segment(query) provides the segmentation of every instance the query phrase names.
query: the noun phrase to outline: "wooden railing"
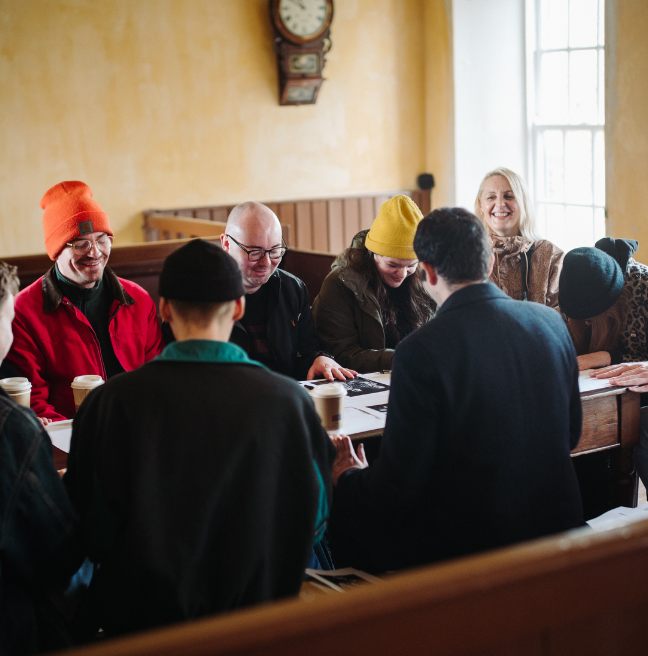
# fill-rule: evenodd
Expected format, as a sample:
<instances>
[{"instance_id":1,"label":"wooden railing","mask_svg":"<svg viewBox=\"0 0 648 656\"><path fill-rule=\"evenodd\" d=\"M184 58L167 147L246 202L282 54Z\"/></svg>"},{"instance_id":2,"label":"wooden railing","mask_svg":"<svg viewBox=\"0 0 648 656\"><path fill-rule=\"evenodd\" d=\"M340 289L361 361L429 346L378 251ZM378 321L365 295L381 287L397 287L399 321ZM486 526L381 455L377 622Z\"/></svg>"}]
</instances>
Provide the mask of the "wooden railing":
<instances>
[{"instance_id":1,"label":"wooden railing","mask_svg":"<svg viewBox=\"0 0 648 656\"><path fill-rule=\"evenodd\" d=\"M411 190L404 190L341 198L325 198L294 200L264 203L277 214L285 231L284 237L289 245L304 249L327 252L338 253L349 245L354 235L359 231L370 227L379 210L381 204L395 195L402 194L410 196L417 204L424 215L429 214L431 203L429 191ZM145 236L147 241L172 238L182 231L173 228L161 227L157 220L160 216L171 217L195 218L201 221L212 221L218 223L225 223L233 205L148 210L143 213Z\"/></svg>"},{"instance_id":2,"label":"wooden railing","mask_svg":"<svg viewBox=\"0 0 648 656\"><path fill-rule=\"evenodd\" d=\"M165 240L179 239L200 237L201 238L210 238L217 237L225 232L226 223L188 217L171 215L164 213L159 213L153 212L147 215L147 224L150 229L156 230L159 235ZM286 225L282 225L282 235L286 243L290 245L290 226Z\"/></svg>"},{"instance_id":3,"label":"wooden railing","mask_svg":"<svg viewBox=\"0 0 648 656\"><path fill-rule=\"evenodd\" d=\"M157 230L159 234L163 234L163 239L179 239L197 237L216 237L225 232L225 223L201 219L181 217L163 213L155 213L148 216L147 220L149 228Z\"/></svg>"},{"instance_id":4,"label":"wooden railing","mask_svg":"<svg viewBox=\"0 0 648 656\"><path fill-rule=\"evenodd\" d=\"M400 653L410 656L564 656L580 654L614 656L637 656L648 651L648 520L631 526L597 534L587 529L392 576L383 583L311 601L285 601L124 638L65 653L71 656L319 656L393 656Z\"/></svg>"}]
</instances>

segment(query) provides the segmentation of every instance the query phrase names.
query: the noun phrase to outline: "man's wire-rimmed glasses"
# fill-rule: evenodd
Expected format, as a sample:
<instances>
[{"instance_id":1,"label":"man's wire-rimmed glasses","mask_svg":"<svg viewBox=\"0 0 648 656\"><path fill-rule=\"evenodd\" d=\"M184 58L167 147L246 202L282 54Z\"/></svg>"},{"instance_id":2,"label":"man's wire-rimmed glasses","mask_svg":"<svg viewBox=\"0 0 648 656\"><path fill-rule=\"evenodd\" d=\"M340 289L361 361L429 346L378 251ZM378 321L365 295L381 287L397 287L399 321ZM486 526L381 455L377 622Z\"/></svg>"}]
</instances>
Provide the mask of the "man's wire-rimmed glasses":
<instances>
[{"instance_id":1,"label":"man's wire-rimmed glasses","mask_svg":"<svg viewBox=\"0 0 648 656\"><path fill-rule=\"evenodd\" d=\"M283 247L275 247L266 250L256 249L249 250L244 246L228 234L225 235L247 254L249 261L253 262L262 260L267 252L271 260L281 259L284 255L287 249L287 245L282 237Z\"/></svg>"},{"instance_id":2,"label":"man's wire-rimmed glasses","mask_svg":"<svg viewBox=\"0 0 648 656\"><path fill-rule=\"evenodd\" d=\"M89 252L94 244L102 252L105 254L111 250L113 240L113 236L105 234L95 240L85 239L78 240L65 244L72 249L76 255L83 255Z\"/></svg>"}]
</instances>

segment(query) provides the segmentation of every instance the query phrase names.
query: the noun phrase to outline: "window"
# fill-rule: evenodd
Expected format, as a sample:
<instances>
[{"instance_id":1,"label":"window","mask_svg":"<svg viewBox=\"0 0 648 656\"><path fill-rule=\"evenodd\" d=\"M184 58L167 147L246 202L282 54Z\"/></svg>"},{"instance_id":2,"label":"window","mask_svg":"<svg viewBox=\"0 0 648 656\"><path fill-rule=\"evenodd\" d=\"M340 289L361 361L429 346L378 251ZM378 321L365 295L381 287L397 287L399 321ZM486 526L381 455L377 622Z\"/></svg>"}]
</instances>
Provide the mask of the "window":
<instances>
[{"instance_id":1,"label":"window","mask_svg":"<svg viewBox=\"0 0 648 656\"><path fill-rule=\"evenodd\" d=\"M604 55L604 0L530 0L534 20L529 30L532 60L533 93L529 95L532 184L537 208L539 233L566 251L581 246L591 246L605 234Z\"/></svg>"}]
</instances>

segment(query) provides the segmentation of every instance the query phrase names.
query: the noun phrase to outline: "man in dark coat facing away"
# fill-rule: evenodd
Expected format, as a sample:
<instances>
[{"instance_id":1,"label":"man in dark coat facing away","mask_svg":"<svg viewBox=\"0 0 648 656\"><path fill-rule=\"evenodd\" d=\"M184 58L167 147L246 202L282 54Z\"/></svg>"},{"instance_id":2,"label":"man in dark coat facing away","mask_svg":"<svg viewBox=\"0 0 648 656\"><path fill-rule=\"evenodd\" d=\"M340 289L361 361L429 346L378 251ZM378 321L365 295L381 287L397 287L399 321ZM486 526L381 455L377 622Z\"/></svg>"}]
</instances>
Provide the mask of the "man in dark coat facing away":
<instances>
[{"instance_id":1,"label":"man in dark coat facing away","mask_svg":"<svg viewBox=\"0 0 648 656\"><path fill-rule=\"evenodd\" d=\"M369 469L361 449L355 456L348 436L335 439L338 455L333 471L335 490L330 532L336 566L351 564L373 571L403 568L486 550L570 529L583 524L581 499L570 455L580 438L582 415L575 350L559 313L534 302L515 301L487 282L493 259L485 229L476 217L461 208L433 210L419 225L413 246L426 275L426 288L439 307L435 319L405 339L395 351L386 424L378 459Z\"/></svg>"},{"instance_id":2,"label":"man in dark coat facing away","mask_svg":"<svg viewBox=\"0 0 648 656\"><path fill-rule=\"evenodd\" d=\"M312 546L324 530L331 490L331 467L335 453L306 392L293 380L270 371L228 341L233 324L244 312L244 288L237 263L217 245L196 239L167 257L160 279L160 314L169 323L177 339L156 359L135 370L112 378L84 399L75 418L67 472L64 481L81 519L83 541L89 558L100 565L90 587L90 602L98 623L108 635L126 633L297 594Z\"/></svg>"}]
</instances>

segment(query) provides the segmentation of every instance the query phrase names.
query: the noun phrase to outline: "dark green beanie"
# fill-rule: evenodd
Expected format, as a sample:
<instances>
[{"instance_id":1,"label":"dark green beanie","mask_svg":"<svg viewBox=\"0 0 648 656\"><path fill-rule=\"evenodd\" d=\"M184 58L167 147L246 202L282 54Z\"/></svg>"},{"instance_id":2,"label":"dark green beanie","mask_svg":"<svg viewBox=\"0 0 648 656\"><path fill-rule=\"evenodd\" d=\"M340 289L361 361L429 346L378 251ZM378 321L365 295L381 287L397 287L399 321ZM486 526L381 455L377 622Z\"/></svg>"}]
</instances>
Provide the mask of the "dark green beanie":
<instances>
[{"instance_id":1,"label":"dark green beanie","mask_svg":"<svg viewBox=\"0 0 648 656\"><path fill-rule=\"evenodd\" d=\"M559 303L561 311L568 317L574 319L589 319L601 314L614 305L623 290L624 282L624 276L620 266L612 257L597 248L581 247L568 252L565 256L559 282Z\"/></svg>"}]
</instances>

